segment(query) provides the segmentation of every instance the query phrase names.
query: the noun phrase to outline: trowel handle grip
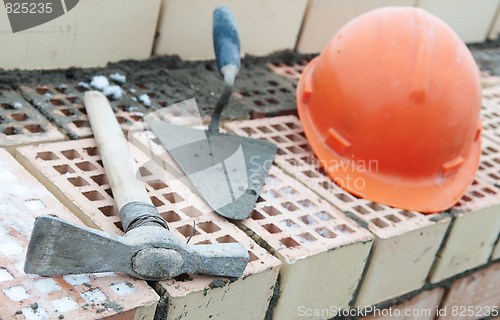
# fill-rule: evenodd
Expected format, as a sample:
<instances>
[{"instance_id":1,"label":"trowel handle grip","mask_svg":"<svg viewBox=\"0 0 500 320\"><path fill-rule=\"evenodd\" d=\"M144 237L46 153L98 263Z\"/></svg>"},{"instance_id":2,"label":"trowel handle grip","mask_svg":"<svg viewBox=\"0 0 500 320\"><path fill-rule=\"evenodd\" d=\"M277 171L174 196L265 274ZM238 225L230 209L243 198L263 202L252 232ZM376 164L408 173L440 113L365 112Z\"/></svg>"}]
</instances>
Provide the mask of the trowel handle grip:
<instances>
[{"instance_id":1,"label":"trowel handle grip","mask_svg":"<svg viewBox=\"0 0 500 320\"><path fill-rule=\"evenodd\" d=\"M240 47L239 32L234 15L231 9L225 6L221 6L216 8L213 14L213 33L214 49L219 71L224 67L228 65L234 65L238 71L241 65L240 56Z\"/></svg>"},{"instance_id":2,"label":"trowel handle grip","mask_svg":"<svg viewBox=\"0 0 500 320\"><path fill-rule=\"evenodd\" d=\"M148 195L143 182L138 180L136 176L138 169L130 153L128 143L105 95L98 91L88 91L84 96L84 103L93 133L95 138L101 155L107 178L112 189L113 195L119 210L129 202L141 202L152 205L152 203Z\"/></svg>"}]
</instances>

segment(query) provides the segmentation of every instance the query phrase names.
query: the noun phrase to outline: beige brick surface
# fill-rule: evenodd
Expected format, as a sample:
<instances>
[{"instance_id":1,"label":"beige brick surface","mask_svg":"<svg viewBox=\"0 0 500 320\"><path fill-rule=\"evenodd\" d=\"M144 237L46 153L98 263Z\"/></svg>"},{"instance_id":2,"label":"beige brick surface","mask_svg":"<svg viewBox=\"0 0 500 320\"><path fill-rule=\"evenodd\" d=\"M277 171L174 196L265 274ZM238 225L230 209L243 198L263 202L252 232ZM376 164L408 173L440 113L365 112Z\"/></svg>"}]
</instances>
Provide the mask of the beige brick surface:
<instances>
[{"instance_id":1,"label":"beige brick surface","mask_svg":"<svg viewBox=\"0 0 500 320\"><path fill-rule=\"evenodd\" d=\"M272 166L254 210L249 218L237 223L242 229L279 258L283 264L280 271L280 297L274 311L274 319L294 319L298 317L298 308L302 306L309 308L328 308L333 305L342 308L348 308L361 277L372 244L373 236L313 192L275 166ZM150 151L158 162L176 174L181 175L179 168L151 132L134 134L133 142L142 148ZM189 185L189 180L182 180Z\"/></svg>"},{"instance_id":2,"label":"beige brick surface","mask_svg":"<svg viewBox=\"0 0 500 320\"><path fill-rule=\"evenodd\" d=\"M422 287L427 277L451 220L447 215L433 214L429 215L392 208L363 199L358 199L334 184L315 157L306 139L298 118L293 116L285 116L266 119L227 123L225 127L229 131L240 135L269 140L278 144L278 153L274 160L280 167L342 211L348 213L365 225L375 235L375 239L368 266L361 284L355 305L362 307L376 304L396 297Z\"/></svg>"},{"instance_id":3,"label":"beige brick surface","mask_svg":"<svg viewBox=\"0 0 500 320\"><path fill-rule=\"evenodd\" d=\"M440 313L442 315L437 317L438 320L453 319L453 320L478 319L490 316L499 316L498 310L500 306L500 263L494 263L487 268L476 272L466 277L456 280L451 287L446 293L442 303ZM497 312L492 311L496 308Z\"/></svg>"},{"instance_id":4,"label":"beige brick surface","mask_svg":"<svg viewBox=\"0 0 500 320\"><path fill-rule=\"evenodd\" d=\"M32 106L27 102L13 90L0 90L0 147L6 148L10 153L15 154L15 148L22 145L64 140L65 136L61 133L45 118Z\"/></svg>"},{"instance_id":5,"label":"beige brick surface","mask_svg":"<svg viewBox=\"0 0 500 320\"><path fill-rule=\"evenodd\" d=\"M36 275L26 275L23 271L26 252L34 221L36 217L49 214L76 223L82 223L33 177L11 156L4 150L0 149L0 281L0 319L59 319L60 315L68 319L99 319L115 315L114 319L152 320L157 302L158 296L144 281L135 279L127 275L115 273L85 274L68 276L40 277Z\"/></svg>"},{"instance_id":6,"label":"beige brick surface","mask_svg":"<svg viewBox=\"0 0 500 320\"><path fill-rule=\"evenodd\" d=\"M53 20L41 25L21 32L13 33L5 10L0 10L0 41L2 45L0 49L0 68L7 69L47 69L77 67L91 67L104 66L109 62L115 62L127 59L146 59L151 55L161 0L148 0L144 1L128 0L82 0L69 12Z\"/></svg>"},{"instance_id":7,"label":"beige brick surface","mask_svg":"<svg viewBox=\"0 0 500 320\"><path fill-rule=\"evenodd\" d=\"M301 53L319 53L338 30L349 21L362 14L381 7L390 6L414 6L418 0L309 0L309 2L297 46L297 50Z\"/></svg>"},{"instance_id":8,"label":"beige brick surface","mask_svg":"<svg viewBox=\"0 0 500 320\"><path fill-rule=\"evenodd\" d=\"M493 21L496 16L500 1L496 0L419 0L417 6L440 18L452 28L465 43L476 43L485 41L489 33Z\"/></svg>"},{"instance_id":9,"label":"beige brick surface","mask_svg":"<svg viewBox=\"0 0 500 320\"><path fill-rule=\"evenodd\" d=\"M241 54L266 55L278 50L293 49L300 29L307 2L307 0L256 0L252 1L240 0L207 0L203 1L189 0L163 0L161 14L158 29L159 35L155 47L155 54L175 54L186 60L201 60L214 59L212 32L212 12L218 6L224 5L230 7L233 11L240 31L241 49Z\"/></svg>"},{"instance_id":10,"label":"beige brick surface","mask_svg":"<svg viewBox=\"0 0 500 320\"><path fill-rule=\"evenodd\" d=\"M193 232L193 223L196 222L196 230L189 244L198 244L240 242L249 250L251 259L242 278L226 283L221 287L210 288L210 284L218 277L193 274L184 274L170 280L160 282L157 286L158 291L167 297L169 306L167 319L199 319L218 314L220 319L262 319L265 315L281 263L228 221L214 212L208 205L168 172L164 170L137 148L130 144L132 154L140 168L138 174L143 180L154 205L158 208L162 217L168 222L171 230L181 239L187 240ZM33 148L19 148L18 159L58 197L87 224L118 235L123 235L117 209L111 193L94 139L81 140L41 145Z\"/></svg>"},{"instance_id":11,"label":"beige brick surface","mask_svg":"<svg viewBox=\"0 0 500 320\"><path fill-rule=\"evenodd\" d=\"M362 318L364 320L397 320L401 319L410 320L431 320L435 319L436 313L445 292L444 288L439 287L429 291L424 291L412 298L400 304L394 305L385 309L375 309L373 315Z\"/></svg>"},{"instance_id":12,"label":"beige brick surface","mask_svg":"<svg viewBox=\"0 0 500 320\"><path fill-rule=\"evenodd\" d=\"M288 65L284 63L278 63L280 64L272 63L268 63L267 66L275 73L280 76L285 78L293 83L295 87L296 87L301 76L305 68L310 61L309 59L305 59L300 63L295 63L292 65Z\"/></svg>"}]
</instances>

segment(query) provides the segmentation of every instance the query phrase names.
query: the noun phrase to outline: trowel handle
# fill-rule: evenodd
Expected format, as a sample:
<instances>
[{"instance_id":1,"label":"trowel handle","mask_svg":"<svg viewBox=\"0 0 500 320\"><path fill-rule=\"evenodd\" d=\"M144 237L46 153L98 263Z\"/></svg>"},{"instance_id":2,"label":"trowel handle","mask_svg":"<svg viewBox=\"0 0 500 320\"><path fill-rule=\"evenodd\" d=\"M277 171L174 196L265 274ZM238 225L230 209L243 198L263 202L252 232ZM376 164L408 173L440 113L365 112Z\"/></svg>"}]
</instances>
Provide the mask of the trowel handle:
<instances>
[{"instance_id":1,"label":"trowel handle","mask_svg":"<svg viewBox=\"0 0 500 320\"><path fill-rule=\"evenodd\" d=\"M235 66L235 72L233 77L233 81L241 65L240 56L240 47L239 32L234 15L231 9L225 6L221 6L216 8L213 14L213 32L214 50L219 70L222 75L226 76L223 68L229 65Z\"/></svg>"},{"instance_id":2,"label":"trowel handle","mask_svg":"<svg viewBox=\"0 0 500 320\"><path fill-rule=\"evenodd\" d=\"M119 210L129 202L141 202L151 205L153 205L148 195L143 182L136 179L136 173L138 169L130 153L127 141L120 127L106 96L98 91L88 91L84 96L84 103L94 136L98 146L109 183L112 189L113 195Z\"/></svg>"}]
</instances>

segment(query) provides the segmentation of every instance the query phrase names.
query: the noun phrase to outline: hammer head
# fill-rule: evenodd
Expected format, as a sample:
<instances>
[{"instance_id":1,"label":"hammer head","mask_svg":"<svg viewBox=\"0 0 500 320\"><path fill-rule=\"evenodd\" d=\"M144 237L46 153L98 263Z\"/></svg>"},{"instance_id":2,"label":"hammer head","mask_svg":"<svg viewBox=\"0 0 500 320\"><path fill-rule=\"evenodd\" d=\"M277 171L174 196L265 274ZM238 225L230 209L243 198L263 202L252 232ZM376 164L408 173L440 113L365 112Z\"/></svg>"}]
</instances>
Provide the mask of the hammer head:
<instances>
[{"instance_id":1,"label":"hammer head","mask_svg":"<svg viewBox=\"0 0 500 320\"><path fill-rule=\"evenodd\" d=\"M141 279L148 280L164 280L186 272L192 272L213 275L233 277L240 277L243 273L249 260L248 251L239 243L199 245L187 245L166 229L154 226L144 226L131 230L124 237L114 235L49 216L42 216L37 219L31 236L24 268L25 272L46 276L86 273L107 272L124 272Z\"/></svg>"}]
</instances>

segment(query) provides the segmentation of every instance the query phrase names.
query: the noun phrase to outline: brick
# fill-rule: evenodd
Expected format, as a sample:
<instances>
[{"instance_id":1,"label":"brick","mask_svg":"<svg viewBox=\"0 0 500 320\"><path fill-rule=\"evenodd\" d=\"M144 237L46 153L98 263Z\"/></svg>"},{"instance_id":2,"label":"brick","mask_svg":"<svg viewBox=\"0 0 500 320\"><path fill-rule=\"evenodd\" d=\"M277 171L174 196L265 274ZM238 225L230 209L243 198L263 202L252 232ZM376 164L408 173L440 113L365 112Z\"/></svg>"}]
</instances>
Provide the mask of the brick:
<instances>
[{"instance_id":1,"label":"brick","mask_svg":"<svg viewBox=\"0 0 500 320\"><path fill-rule=\"evenodd\" d=\"M298 82L305 68L310 61L309 59L305 59L300 63L293 63L292 65L288 65L284 63L268 63L267 66L275 73L283 78L287 79L293 83L294 87L297 87Z\"/></svg>"},{"instance_id":2,"label":"brick","mask_svg":"<svg viewBox=\"0 0 500 320\"><path fill-rule=\"evenodd\" d=\"M274 319L288 319L296 317L299 306L319 308L328 308L333 305L343 308L348 308L361 277L371 246L373 238L371 234L300 183L286 174L275 166L272 166L254 210L249 218L235 224L280 259L283 264L280 271L280 294L278 303L274 310ZM135 133L132 141L143 150L149 150L153 158L175 175L182 175L181 170L152 133ZM181 180L189 186L189 182L185 177Z\"/></svg>"},{"instance_id":3,"label":"brick","mask_svg":"<svg viewBox=\"0 0 500 320\"><path fill-rule=\"evenodd\" d=\"M417 6L440 18L452 28L465 43L475 43L484 42L489 33L490 29L498 10L500 2L497 0L464 0L460 1L448 0L420 0Z\"/></svg>"},{"instance_id":4,"label":"brick","mask_svg":"<svg viewBox=\"0 0 500 320\"><path fill-rule=\"evenodd\" d=\"M308 5L302 28L297 45L297 50L301 53L319 53L333 36L341 27L354 18L369 11L386 6L414 6L419 0L324 0L311 0Z\"/></svg>"},{"instance_id":5,"label":"brick","mask_svg":"<svg viewBox=\"0 0 500 320\"><path fill-rule=\"evenodd\" d=\"M277 0L250 2L242 0L209 0L201 2L194 0L163 0L161 14L158 28L159 35L153 53L158 54L178 55L185 60L205 60L214 59L214 55L212 39L212 12L217 6L224 5L230 7L233 11L239 28L241 41L241 53L260 56L269 54L275 51L287 49L294 49L297 37L299 33L303 17L308 0Z\"/></svg>"},{"instance_id":6,"label":"brick","mask_svg":"<svg viewBox=\"0 0 500 320\"><path fill-rule=\"evenodd\" d=\"M27 247L35 218L42 215L53 215L80 225L82 223L15 160L7 151L0 149L0 161L1 165L0 179L2 183L0 190L0 312L3 318L22 318L15 312L21 312L26 319L57 319L61 314L67 319L99 319L120 314L116 319L124 319L125 313L132 319L138 315L142 315L144 319L153 320L158 297L145 281L135 279L127 275L114 273L86 274L67 276L43 277L25 274L23 269ZM113 290L115 284L125 284L129 290L119 294ZM87 297L94 297L93 302Z\"/></svg>"},{"instance_id":7,"label":"brick","mask_svg":"<svg viewBox=\"0 0 500 320\"><path fill-rule=\"evenodd\" d=\"M224 314L222 319L246 318L251 319L262 319L267 309L281 263L228 221L214 212L205 202L192 192L171 174L159 166L146 155L134 146L130 145L132 155L139 165L138 175L143 180L152 201L177 237L187 240L193 232L193 223L196 222L196 231L189 243L194 244L240 242L249 250L251 259L242 278L227 283L221 287L210 288L210 284L218 277L194 274L184 274L167 281L162 281L156 284L156 290L168 299L168 314L165 319L177 319L180 315L184 319L198 319L202 316ZM117 209L111 193L94 139L86 139L60 143L46 144L35 147L19 148L18 160L24 165L38 178L87 225L94 226L111 233L123 235Z\"/></svg>"},{"instance_id":8,"label":"brick","mask_svg":"<svg viewBox=\"0 0 500 320\"><path fill-rule=\"evenodd\" d=\"M93 0L89 1L81 1L69 12L53 20L23 32L13 33L5 10L0 11L0 41L3 45L0 49L0 68L7 69L50 69L76 67L104 67L109 62L131 59L145 59L150 56L153 45L160 5L160 0L150 0L138 2L133 0L116 0L102 1Z\"/></svg>"},{"instance_id":9,"label":"brick","mask_svg":"<svg viewBox=\"0 0 500 320\"><path fill-rule=\"evenodd\" d=\"M401 303L385 309L378 309L370 316L365 317L360 319L367 320L389 320L393 319L396 320L404 318L408 320L412 319L417 320L431 320L435 319L436 313L445 292L444 288L439 287L429 291L424 291L412 298Z\"/></svg>"},{"instance_id":10,"label":"brick","mask_svg":"<svg viewBox=\"0 0 500 320\"><path fill-rule=\"evenodd\" d=\"M83 103L83 94L91 88L85 83L78 83L62 84L56 87L45 86L45 85L34 88L25 86L21 86L21 91L26 100L30 101L42 113L48 118L52 120L60 127L65 130L69 137L73 139L91 137L92 133ZM149 110L130 97L125 95L120 98L115 100L112 96L109 96L110 103L123 130L128 131L134 122L140 121L145 114L149 113Z\"/></svg>"},{"instance_id":11,"label":"brick","mask_svg":"<svg viewBox=\"0 0 500 320\"><path fill-rule=\"evenodd\" d=\"M425 282L450 222L450 218L446 215L434 214L426 215L416 212L392 208L363 199L356 198L335 184L321 166L308 143L298 118L293 116L271 118L227 123L225 126L226 130L244 136L273 141L278 145L278 152L274 161L284 170L332 204L364 225L374 234L375 238L369 264L366 271L354 305L362 307L373 305L421 288Z\"/></svg>"},{"instance_id":12,"label":"brick","mask_svg":"<svg viewBox=\"0 0 500 320\"><path fill-rule=\"evenodd\" d=\"M451 287L446 293L440 308L440 313L443 315L436 318L439 320L451 319L455 320L476 319L484 318L491 315L498 316L498 313L494 314L488 314L488 308L491 313L492 307L497 309L500 305L500 263L495 263L486 268L473 273L466 277L456 280ZM454 310L459 313L453 313Z\"/></svg>"},{"instance_id":13,"label":"brick","mask_svg":"<svg viewBox=\"0 0 500 320\"><path fill-rule=\"evenodd\" d=\"M498 145L500 145L500 86L494 86L496 87L487 88L483 90L483 94L481 110L481 115L483 130L482 134L487 138L493 141Z\"/></svg>"},{"instance_id":14,"label":"brick","mask_svg":"<svg viewBox=\"0 0 500 320\"><path fill-rule=\"evenodd\" d=\"M22 145L33 144L55 141L64 140L65 136L61 133L45 118L33 107L28 103L13 90L0 90L0 146L6 149L13 154L15 153L15 148Z\"/></svg>"}]
</instances>

